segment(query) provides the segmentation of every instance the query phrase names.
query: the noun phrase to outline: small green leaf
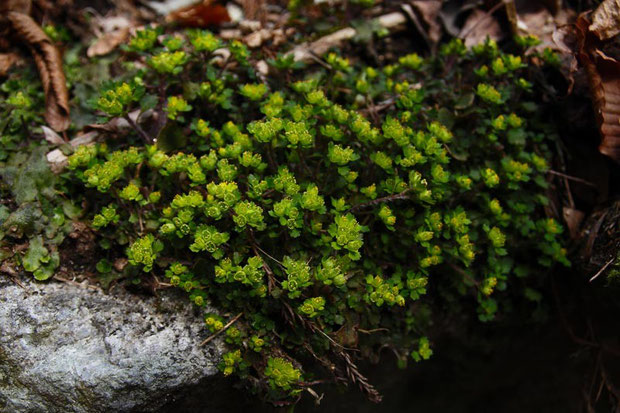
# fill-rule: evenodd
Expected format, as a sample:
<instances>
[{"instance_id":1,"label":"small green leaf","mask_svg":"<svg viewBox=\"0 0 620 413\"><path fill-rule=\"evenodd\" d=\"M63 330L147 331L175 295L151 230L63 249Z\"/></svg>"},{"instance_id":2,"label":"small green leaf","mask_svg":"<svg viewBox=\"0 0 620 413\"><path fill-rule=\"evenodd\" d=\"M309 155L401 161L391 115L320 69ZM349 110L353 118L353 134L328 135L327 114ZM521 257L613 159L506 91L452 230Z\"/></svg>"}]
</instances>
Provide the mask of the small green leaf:
<instances>
[{"instance_id":1,"label":"small green leaf","mask_svg":"<svg viewBox=\"0 0 620 413\"><path fill-rule=\"evenodd\" d=\"M140 107L143 112L148 110L150 109L154 109L159 101L157 96L152 94L147 94L142 97L142 98L139 103Z\"/></svg>"},{"instance_id":2,"label":"small green leaf","mask_svg":"<svg viewBox=\"0 0 620 413\"><path fill-rule=\"evenodd\" d=\"M160 132L157 138L157 147L161 150L165 152L169 152L178 149L183 148L187 143L187 137L180 126L175 122L167 122Z\"/></svg>"},{"instance_id":3,"label":"small green leaf","mask_svg":"<svg viewBox=\"0 0 620 413\"><path fill-rule=\"evenodd\" d=\"M103 274L108 273L112 270L112 265L109 260L105 259L102 259L96 263L96 268L98 272Z\"/></svg>"},{"instance_id":4,"label":"small green leaf","mask_svg":"<svg viewBox=\"0 0 620 413\"><path fill-rule=\"evenodd\" d=\"M22 260L22 264L25 270L29 272L33 272L40 268L43 262L50 261L49 252L44 245L43 240L41 236L38 236L30 240L29 248L28 249Z\"/></svg>"}]
</instances>

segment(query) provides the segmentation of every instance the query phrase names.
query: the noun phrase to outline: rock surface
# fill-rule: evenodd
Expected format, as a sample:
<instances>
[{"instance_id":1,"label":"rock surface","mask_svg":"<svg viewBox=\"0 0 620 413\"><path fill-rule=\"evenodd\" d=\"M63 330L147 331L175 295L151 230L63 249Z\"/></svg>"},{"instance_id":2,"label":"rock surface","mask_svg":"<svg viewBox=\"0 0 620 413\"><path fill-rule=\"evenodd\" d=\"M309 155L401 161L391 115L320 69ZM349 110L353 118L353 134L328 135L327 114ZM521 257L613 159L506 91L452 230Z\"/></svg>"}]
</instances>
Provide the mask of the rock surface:
<instances>
[{"instance_id":1,"label":"rock surface","mask_svg":"<svg viewBox=\"0 0 620 413\"><path fill-rule=\"evenodd\" d=\"M215 405L220 403L222 378L218 375L217 364L224 349L222 341L214 340L207 346L199 348L198 344L207 334L203 322L186 299L168 291L161 293L158 298L132 295L119 287L109 294L81 286L55 282L40 283L26 282L23 288L0 276L0 412L95 412L156 411L190 388L196 390L198 385L202 397L210 397Z\"/></svg>"}]
</instances>

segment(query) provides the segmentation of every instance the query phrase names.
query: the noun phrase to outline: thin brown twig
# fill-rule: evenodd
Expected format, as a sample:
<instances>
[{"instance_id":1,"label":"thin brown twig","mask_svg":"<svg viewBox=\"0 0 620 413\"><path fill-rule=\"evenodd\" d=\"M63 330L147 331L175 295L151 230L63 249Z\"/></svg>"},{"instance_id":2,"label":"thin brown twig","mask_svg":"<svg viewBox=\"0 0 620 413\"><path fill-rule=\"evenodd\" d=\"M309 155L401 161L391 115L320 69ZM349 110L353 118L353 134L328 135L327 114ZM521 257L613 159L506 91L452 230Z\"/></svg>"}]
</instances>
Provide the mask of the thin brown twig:
<instances>
[{"instance_id":1,"label":"thin brown twig","mask_svg":"<svg viewBox=\"0 0 620 413\"><path fill-rule=\"evenodd\" d=\"M602 266L596 274L590 278L589 282L591 282L593 281L601 275L615 260L615 257L612 257L606 264Z\"/></svg>"},{"instance_id":2,"label":"thin brown twig","mask_svg":"<svg viewBox=\"0 0 620 413\"><path fill-rule=\"evenodd\" d=\"M58 275L54 275L52 278L59 281L63 282L67 284L76 286L89 289L100 291L103 291L100 287L93 285L87 283L87 284L82 283L62 277Z\"/></svg>"},{"instance_id":3,"label":"thin brown twig","mask_svg":"<svg viewBox=\"0 0 620 413\"><path fill-rule=\"evenodd\" d=\"M305 390L309 392L315 399L315 405L319 406L324 396L324 393L320 393L322 394L320 395L310 387L306 387ZM320 381L316 381L311 383L315 384L319 384L322 382Z\"/></svg>"},{"instance_id":4,"label":"thin brown twig","mask_svg":"<svg viewBox=\"0 0 620 413\"><path fill-rule=\"evenodd\" d=\"M377 114L382 111L392 106L396 103L396 97L393 97L381 102L380 102L376 104L373 103L372 107L368 107L360 111L364 114L368 114L372 111Z\"/></svg>"},{"instance_id":5,"label":"thin brown twig","mask_svg":"<svg viewBox=\"0 0 620 413\"><path fill-rule=\"evenodd\" d=\"M311 50L308 50L308 54L310 58L320 65L331 71L333 68L331 65L324 61L321 57Z\"/></svg>"},{"instance_id":6,"label":"thin brown twig","mask_svg":"<svg viewBox=\"0 0 620 413\"><path fill-rule=\"evenodd\" d=\"M599 387L594 401L595 401L596 404L599 400L603 390L605 386L605 381L601 379Z\"/></svg>"},{"instance_id":7,"label":"thin brown twig","mask_svg":"<svg viewBox=\"0 0 620 413\"><path fill-rule=\"evenodd\" d=\"M460 274L469 281L477 288L481 287L480 286L480 283L469 275L466 271L456 265L452 263L447 264L454 270L458 273Z\"/></svg>"},{"instance_id":8,"label":"thin brown twig","mask_svg":"<svg viewBox=\"0 0 620 413\"><path fill-rule=\"evenodd\" d=\"M237 321L243 314L243 312L242 312L238 314L231 320L221 329L219 330L215 333L208 337L202 342L198 345L201 347L205 345L211 341L225 331Z\"/></svg>"},{"instance_id":9,"label":"thin brown twig","mask_svg":"<svg viewBox=\"0 0 620 413\"><path fill-rule=\"evenodd\" d=\"M28 291L28 290L18 278L14 276L10 276L11 281L15 283L17 285L23 289Z\"/></svg>"},{"instance_id":10,"label":"thin brown twig","mask_svg":"<svg viewBox=\"0 0 620 413\"><path fill-rule=\"evenodd\" d=\"M376 332L380 332L384 331L389 332L389 329L385 328L377 328L369 330L362 329L358 328L357 331L364 334L371 334Z\"/></svg>"},{"instance_id":11,"label":"thin brown twig","mask_svg":"<svg viewBox=\"0 0 620 413\"><path fill-rule=\"evenodd\" d=\"M373 385L369 383L368 379L360 373L358 368L351 358L350 355L343 351L339 353L339 354L345 363L345 367L347 375L352 383L357 384L361 391L366 394L366 395L371 402L377 403L381 402L382 398L381 394L379 393Z\"/></svg>"},{"instance_id":12,"label":"thin brown twig","mask_svg":"<svg viewBox=\"0 0 620 413\"><path fill-rule=\"evenodd\" d=\"M271 295L271 293L276 283L276 280L273 272L271 268L267 263L265 260L261 260L263 269L266 272L268 280L268 291ZM256 255L256 256L260 257L260 254L258 250L259 248L257 244L252 239L252 246L253 250Z\"/></svg>"},{"instance_id":13,"label":"thin brown twig","mask_svg":"<svg viewBox=\"0 0 620 413\"><path fill-rule=\"evenodd\" d=\"M364 203L352 206L348 211L351 212L364 208L382 203L389 202L396 200L401 200L410 199L406 194L412 190L408 189L400 193L380 198Z\"/></svg>"},{"instance_id":14,"label":"thin brown twig","mask_svg":"<svg viewBox=\"0 0 620 413\"><path fill-rule=\"evenodd\" d=\"M600 373L601 377L604 382L608 392L616 399L616 413L620 412L620 392L609 379L605 366L602 360L602 354L600 351L598 357L600 361Z\"/></svg>"},{"instance_id":15,"label":"thin brown twig","mask_svg":"<svg viewBox=\"0 0 620 413\"><path fill-rule=\"evenodd\" d=\"M371 105L367 106L368 112L367 112L369 116L371 116L373 121L375 125L379 125L380 123L378 113L376 110L376 106L372 97L370 94L367 94L366 97L370 104Z\"/></svg>"},{"instance_id":16,"label":"thin brown twig","mask_svg":"<svg viewBox=\"0 0 620 413\"><path fill-rule=\"evenodd\" d=\"M377 403L382 400L382 396L361 372L351 358L351 356L346 352L347 348L336 342L319 328L316 324L306 319L294 311L287 302L283 302L284 308L283 314L288 323L295 327L295 319L299 320L302 327L313 333L321 333L336 347L331 351L345 363L345 371L346 377L341 378L345 383L347 379L353 384L357 384L361 391L367 396L370 401ZM330 365L331 363L320 358L313 352L310 346L306 344L305 347L314 357L328 368L334 373L338 370ZM339 375L335 375L337 381Z\"/></svg>"},{"instance_id":17,"label":"thin brown twig","mask_svg":"<svg viewBox=\"0 0 620 413\"><path fill-rule=\"evenodd\" d=\"M127 114L123 116L123 117L145 142L147 144L151 144L154 142L153 138L148 135L128 114Z\"/></svg>"},{"instance_id":18,"label":"thin brown twig","mask_svg":"<svg viewBox=\"0 0 620 413\"><path fill-rule=\"evenodd\" d=\"M554 175L558 176L580 183L590 186L594 188L598 187L593 183L583 179L565 174L564 173L552 170L548 170L547 172Z\"/></svg>"}]
</instances>

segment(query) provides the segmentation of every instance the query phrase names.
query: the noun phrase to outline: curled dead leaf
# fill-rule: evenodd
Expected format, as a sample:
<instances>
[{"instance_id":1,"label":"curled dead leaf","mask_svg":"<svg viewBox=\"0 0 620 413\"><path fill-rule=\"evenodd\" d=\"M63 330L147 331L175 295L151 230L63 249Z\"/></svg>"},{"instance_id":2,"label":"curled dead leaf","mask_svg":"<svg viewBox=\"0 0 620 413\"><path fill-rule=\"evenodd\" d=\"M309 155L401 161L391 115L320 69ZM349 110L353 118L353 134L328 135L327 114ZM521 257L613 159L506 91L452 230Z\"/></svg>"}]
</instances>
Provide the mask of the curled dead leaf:
<instances>
[{"instance_id":1,"label":"curled dead leaf","mask_svg":"<svg viewBox=\"0 0 620 413\"><path fill-rule=\"evenodd\" d=\"M589 27L590 31L597 35L599 39L604 40L610 39L620 33L620 0L604 0L592 14L592 23Z\"/></svg>"},{"instance_id":2,"label":"curled dead leaf","mask_svg":"<svg viewBox=\"0 0 620 413\"><path fill-rule=\"evenodd\" d=\"M31 17L23 13L9 12L7 16L15 35L23 41L31 51L40 75L46 98L46 107L45 118L51 128L57 131L64 131L70 126L68 94L60 53L40 27Z\"/></svg>"}]
</instances>

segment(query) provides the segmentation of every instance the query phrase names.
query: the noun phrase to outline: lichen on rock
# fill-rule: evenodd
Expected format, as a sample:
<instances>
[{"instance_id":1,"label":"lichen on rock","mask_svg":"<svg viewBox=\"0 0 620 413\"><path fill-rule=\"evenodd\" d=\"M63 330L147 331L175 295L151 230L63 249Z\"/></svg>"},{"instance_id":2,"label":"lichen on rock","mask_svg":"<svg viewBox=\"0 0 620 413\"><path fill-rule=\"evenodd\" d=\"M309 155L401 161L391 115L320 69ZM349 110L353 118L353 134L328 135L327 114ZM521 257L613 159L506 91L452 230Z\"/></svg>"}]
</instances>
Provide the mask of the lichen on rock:
<instances>
[{"instance_id":1,"label":"lichen on rock","mask_svg":"<svg viewBox=\"0 0 620 413\"><path fill-rule=\"evenodd\" d=\"M165 292L156 297L146 298L133 295L120 288L109 294L81 286L52 282L44 283L25 283L25 289L0 277L0 411L15 412L99 412L122 411L155 411L185 389L207 381L217 375L217 363L223 350L221 342L216 339L203 348L198 345L205 334L202 318L196 317L190 303L170 292Z\"/></svg>"}]
</instances>

